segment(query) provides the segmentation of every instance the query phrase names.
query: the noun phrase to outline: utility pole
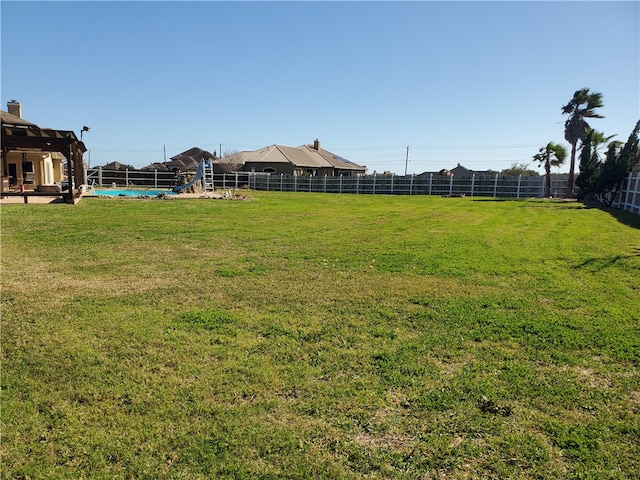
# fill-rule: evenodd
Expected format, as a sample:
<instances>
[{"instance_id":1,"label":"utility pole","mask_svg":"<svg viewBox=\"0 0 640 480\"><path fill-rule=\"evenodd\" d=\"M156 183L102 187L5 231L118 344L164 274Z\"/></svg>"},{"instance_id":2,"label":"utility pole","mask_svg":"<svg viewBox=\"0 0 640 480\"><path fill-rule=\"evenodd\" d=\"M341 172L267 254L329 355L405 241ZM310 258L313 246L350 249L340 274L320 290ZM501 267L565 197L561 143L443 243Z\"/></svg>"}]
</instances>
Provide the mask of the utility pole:
<instances>
[{"instance_id":1,"label":"utility pole","mask_svg":"<svg viewBox=\"0 0 640 480\"><path fill-rule=\"evenodd\" d=\"M167 145L163 144L164 161L165 164L166 162L166 146Z\"/></svg>"},{"instance_id":2,"label":"utility pole","mask_svg":"<svg viewBox=\"0 0 640 480\"><path fill-rule=\"evenodd\" d=\"M409 146L406 147L406 152L405 169L405 176L407 175L407 171L409 155Z\"/></svg>"}]
</instances>

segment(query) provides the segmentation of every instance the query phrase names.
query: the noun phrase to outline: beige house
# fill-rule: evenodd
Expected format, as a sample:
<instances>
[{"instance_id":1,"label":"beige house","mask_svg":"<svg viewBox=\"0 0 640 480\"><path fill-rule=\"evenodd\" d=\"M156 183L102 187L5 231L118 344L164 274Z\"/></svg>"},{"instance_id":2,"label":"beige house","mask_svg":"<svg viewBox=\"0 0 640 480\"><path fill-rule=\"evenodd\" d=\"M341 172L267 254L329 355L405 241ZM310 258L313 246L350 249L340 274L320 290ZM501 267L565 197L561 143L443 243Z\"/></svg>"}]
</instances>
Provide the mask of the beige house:
<instances>
[{"instance_id":1,"label":"beige house","mask_svg":"<svg viewBox=\"0 0 640 480\"><path fill-rule=\"evenodd\" d=\"M321 148L319 140L315 140L313 144L296 147L291 147L279 145L272 145L253 151L243 151L213 162L217 165L234 164L238 166L238 170L259 173L286 174L298 176L306 175L311 176L360 176L365 174L366 170L365 166L358 165Z\"/></svg>"},{"instance_id":2,"label":"beige house","mask_svg":"<svg viewBox=\"0 0 640 480\"><path fill-rule=\"evenodd\" d=\"M20 103L13 100L7 103L8 112L0 110L2 129L2 160L1 164L2 184L2 193L9 193L13 191L27 191L58 193L62 191L62 184L65 179L65 167L68 167L76 186L83 184L84 174L82 154L87 150L72 131L45 129L23 119Z\"/></svg>"}]
</instances>

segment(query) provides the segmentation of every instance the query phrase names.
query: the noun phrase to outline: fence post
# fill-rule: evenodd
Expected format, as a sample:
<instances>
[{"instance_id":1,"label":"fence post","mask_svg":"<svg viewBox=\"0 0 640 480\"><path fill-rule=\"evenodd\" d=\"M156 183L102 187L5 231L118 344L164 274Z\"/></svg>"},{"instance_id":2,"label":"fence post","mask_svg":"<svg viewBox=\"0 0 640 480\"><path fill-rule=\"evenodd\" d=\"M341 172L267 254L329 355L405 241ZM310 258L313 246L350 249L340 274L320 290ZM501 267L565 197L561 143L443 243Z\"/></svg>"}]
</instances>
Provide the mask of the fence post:
<instances>
[{"instance_id":1,"label":"fence post","mask_svg":"<svg viewBox=\"0 0 640 480\"><path fill-rule=\"evenodd\" d=\"M415 174L411 174L410 185L410 195L413 195L413 190L414 180Z\"/></svg>"},{"instance_id":2,"label":"fence post","mask_svg":"<svg viewBox=\"0 0 640 480\"><path fill-rule=\"evenodd\" d=\"M359 194L359 184L360 176L357 176L356 179L356 194Z\"/></svg>"},{"instance_id":3,"label":"fence post","mask_svg":"<svg viewBox=\"0 0 640 480\"><path fill-rule=\"evenodd\" d=\"M633 173L629 173L626 179L626 188L623 186L619 195L620 201L618 202L618 206L621 206L623 210L627 210L627 206L630 206L629 211L633 211L633 205L635 202L635 190L632 195L631 189L631 185L633 177ZM631 202L629 202L629 196L631 196ZM613 198L612 204L615 200Z\"/></svg>"},{"instance_id":4,"label":"fence post","mask_svg":"<svg viewBox=\"0 0 640 480\"><path fill-rule=\"evenodd\" d=\"M545 197L545 186L547 182L547 175L545 174L546 175L542 177L543 180L541 186L541 193L540 197L543 198ZM549 184L551 184L551 178L549 175ZM551 192L551 187L550 190L549 194L552 195Z\"/></svg>"},{"instance_id":5,"label":"fence post","mask_svg":"<svg viewBox=\"0 0 640 480\"><path fill-rule=\"evenodd\" d=\"M635 183L635 187L633 191L631 202L628 211L634 213L634 209L638 208L636 205L636 200L638 192L640 189L640 173L639 171L636 175ZM629 173L629 187L630 189L631 181L633 174ZM638 213L640 214L640 209Z\"/></svg>"},{"instance_id":6,"label":"fence post","mask_svg":"<svg viewBox=\"0 0 640 480\"><path fill-rule=\"evenodd\" d=\"M98 168L98 182L101 188L103 185L102 168L100 165Z\"/></svg>"},{"instance_id":7,"label":"fence post","mask_svg":"<svg viewBox=\"0 0 640 480\"><path fill-rule=\"evenodd\" d=\"M472 176L471 192L470 195L471 196L473 197L474 195L475 177L475 173L473 173Z\"/></svg>"},{"instance_id":8,"label":"fence post","mask_svg":"<svg viewBox=\"0 0 640 480\"><path fill-rule=\"evenodd\" d=\"M522 175L520 173L518 177L517 190L517 197L519 200L520 196L520 192L521 182Z\"/></svg>"},{"instance_id":9,"label":"fence post","mask_svg":"<svg viewBox=\"0 0 640 480\"><path fill-rule=\"evenodd\" d=\"M340 174L339 181L339 193L342 194L342 186L343 176L344 175Z\"/></svg>"},{"instance_id":10,"label":"fence post","mask_svg":"<svg viewBox=\"0 0 640 480\"><path fill-rule=\"evenodd\" d=\"M391 190L391 194L394 194L394 180L395 174L392 173L391 178L391 184L390 188Z\"/></svg>"},{"instance_id":11,"label":"fence post","mask_svg":"<svg viewBox=\"0 0 640 480\"><path fill-rule=\"evenodd\" d=\"M154 188L158 189L158 184L157 169L154 169Z\"/></svg>"},{"instance_id":12,"label":"fence post","mask_svg":"<svg viewBox=\"0 0 640 480\"><path fill-rule=\"evenodd\" d=\"M297 192L297 175L294 175L294 192Z\"/></svg>"},{"instance_id":13,"label":"fence post","mask_svg":"<svg viewBox=\"0 0 640 480\"><path fill-rule=\"evenodd\" d=\"M450 184L449 195L452 195L454 175L455 174L451 174L450 180Z\"/></svg>"},{"instance_id":14,"label":"fence post","mask_svg":"<svg viewBox=\"0 0 640 480\"><path fill-rule=\"evenodd\" d=\"M307 191L311 192L312 190L312 184L314 180L314 176L311 174L309 177L309 190Z\"/></svg>"},{"instance_id":15,"label":"fence post","mask_svg":"<svg viewBox=\"0 0 640 480\"><path fill-rule=\"evenodd\" d=\"M623 209L626 210L626 208L629 203L629 195L631 195L631 184L633 175L630 173L627 179L627 185L624 198L624 202Z\"/></svg>"},{"instance_id":16,"label":"fence post","mask_svg":"<svg viewBox=\"0 0 640 480\"><path fill-rule=\"evenodd\" d=\"M280 190L282 193L283 189L283 175L285 174L281 173L280 176Z\"/></svg>"},{"instance_id":17,"label":"fence post","mask_svg":"<svg viewBox=\"0 0 640 480\"><path fill-rule=\"evenodd\" d=\"M493 196L494 198L497 197L497 190L498 178L498 174L495 175L494 184L494 191Z\"/></svg>"},{"instance_id":18,"label":"fence post","mask_svg":"<svg viewBox=\"0 0 640 480\"><path fill-rule=\"evenodd\" d=\"M325 194L327 191L327 174L325 174L324 179L324 183L323 190Z\"/></svg>"},{"instance_id":19,"label":"fence post","mask_svg":"<svg viewBox=\"0 0 640 480\"><path fill-rule=\"evenodd\" d=\"M125 170L125 176L126 186L130 185L129 184L129 175L128 177L129 171L127 167Z\"/></svg>"},{"instance_id":20,"label":"fence post","mask_svg":"<svg viewBox=\"0 0 640 480\"><path fill-rule=\"evenodd\" d=\"M430 174L429 183L429 195L433 194L432 193L432 186L433 174Z\"/></svg>"},{"instance_id":21,"label":"fence post","mask_svg":"<svg viewBox=\"0 0 640 480\"><path fill-rule=\"evenodd\" d=\"M373 183L372 192L375 196L376 190L376 174L374 171L373 178Z\"/></svg>"}]
</instances>

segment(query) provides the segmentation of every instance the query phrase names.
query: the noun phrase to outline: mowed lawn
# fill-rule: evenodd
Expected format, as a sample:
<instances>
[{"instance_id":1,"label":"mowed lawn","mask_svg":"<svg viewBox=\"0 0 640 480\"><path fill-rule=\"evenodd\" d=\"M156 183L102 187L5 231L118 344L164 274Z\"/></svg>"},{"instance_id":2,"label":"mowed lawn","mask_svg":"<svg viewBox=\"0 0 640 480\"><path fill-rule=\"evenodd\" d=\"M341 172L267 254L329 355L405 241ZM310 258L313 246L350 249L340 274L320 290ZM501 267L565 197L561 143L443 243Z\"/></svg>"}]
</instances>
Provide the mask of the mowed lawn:
<instances>
[{"instance_id":1,"label":"mowed lawn","mask_svg":"<svg viewBox=\"0 0 640 480\"><path fill-rule=\"evenodd\" d=\"M640 468L640 216L560 201L250 192L253 201L85 199L77 205L12 205L1 208L2 260L2 478L309 479L638 478Z\"/></svg>"}]
</instances>

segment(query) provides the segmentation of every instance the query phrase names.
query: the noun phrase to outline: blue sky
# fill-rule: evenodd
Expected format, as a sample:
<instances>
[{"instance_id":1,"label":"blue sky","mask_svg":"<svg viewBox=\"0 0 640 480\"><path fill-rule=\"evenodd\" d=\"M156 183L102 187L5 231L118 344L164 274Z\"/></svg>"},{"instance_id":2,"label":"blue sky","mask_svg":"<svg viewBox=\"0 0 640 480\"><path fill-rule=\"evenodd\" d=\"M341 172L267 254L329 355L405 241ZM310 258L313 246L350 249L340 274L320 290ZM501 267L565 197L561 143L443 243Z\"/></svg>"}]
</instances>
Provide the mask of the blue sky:
<instances>
[{"instance_id":1,"label":"blue sky","mask_svg":"<svg viewBox=\"0 0 640 480\"><path fill-rule=\"evenodd\" d=\"M140 167L172 156L195 146L211 151L250 150L273 144L296 146L320 139L324 148L378 172L387 170L403 175L409 145L408 174L452 168L458 163L475 170L500 170L524 162L535 168L532 156L549 141L564 144L562 107L583 86L604 95L603 120L593 120L592 126L625 141L640 116L640 2L634 2L212 2L15 2L1 1L1 86L2 110L12 98L22 103L23 117L43 127L75 130L78 135L83 124L92 128L84 136L92 167L116 161Z\"/></svg>"}]
</instances>

